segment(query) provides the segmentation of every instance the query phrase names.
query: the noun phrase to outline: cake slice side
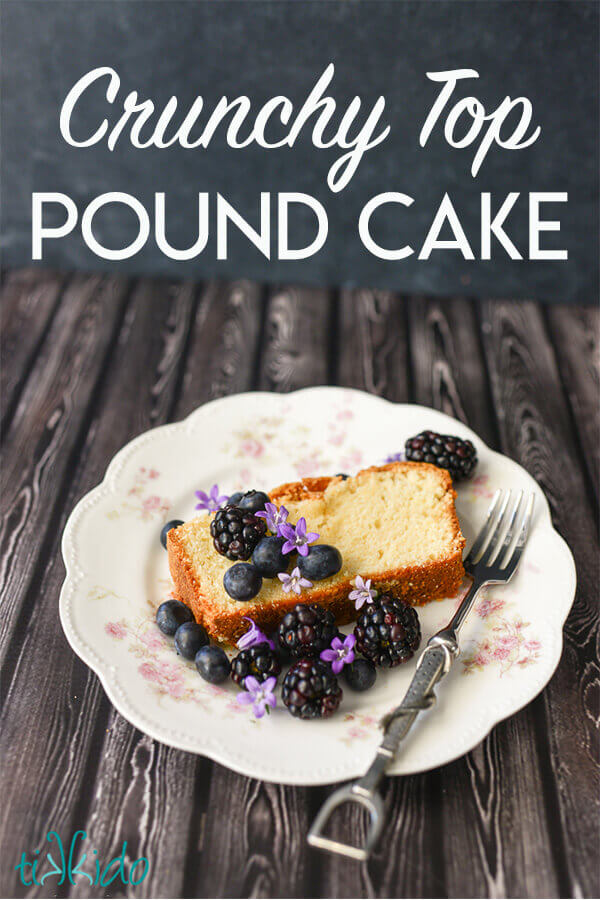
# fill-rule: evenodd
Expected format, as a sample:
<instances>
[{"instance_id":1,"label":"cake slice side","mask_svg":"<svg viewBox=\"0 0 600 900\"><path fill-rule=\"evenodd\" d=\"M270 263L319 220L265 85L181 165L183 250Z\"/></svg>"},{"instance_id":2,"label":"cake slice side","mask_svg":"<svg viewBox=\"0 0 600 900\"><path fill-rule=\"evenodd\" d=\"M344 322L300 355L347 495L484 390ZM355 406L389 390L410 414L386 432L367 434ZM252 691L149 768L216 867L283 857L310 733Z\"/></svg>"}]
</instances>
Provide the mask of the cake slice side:
<instances>
[{"instance_id":1,"label":"cake slice side","mask_svg":"<svg viewBox=\"0 0 600 900\"><path fill-rule=\"evenodd\" d=\"M248 602L236 602L223 591L222 576L231 563L213 550L209 517L194 520L169 532L167 543L170 569L176 593L216 640L234 643L248 627L243 617L251 617L265 632L275 629L284 614L298 602L317 602L332 610L339 625L355 620L356 612L348 597L354 577L358 574L371 579L375 585L416 605L456 594L463 577L462 554L464 543L454 505L455 494L449 474L425 463L394 463L364 470L353 478L325 477L282 485L269 492L273 502L288 507L291 522L304 515L310 528L322 534L319 543L333 543L341 552L345 563L338 574L315 584L300 596L285 594L278 579L265 579L260 593Z\"/></svg>"}]
</instances>

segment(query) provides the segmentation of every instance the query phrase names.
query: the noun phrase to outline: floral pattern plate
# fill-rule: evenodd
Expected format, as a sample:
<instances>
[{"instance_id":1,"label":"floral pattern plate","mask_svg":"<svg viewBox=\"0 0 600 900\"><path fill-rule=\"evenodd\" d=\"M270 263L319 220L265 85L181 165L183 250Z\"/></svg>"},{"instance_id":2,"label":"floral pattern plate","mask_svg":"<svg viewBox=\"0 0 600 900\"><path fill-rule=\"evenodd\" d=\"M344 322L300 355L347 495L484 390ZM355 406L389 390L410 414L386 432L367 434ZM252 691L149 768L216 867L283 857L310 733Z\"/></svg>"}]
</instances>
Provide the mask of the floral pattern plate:
<instances>
[{"instance_id":1,"label":"floral pattern plate","mask_svg":"<svg viewBox=\"0 0 600 900\"><path fill-rule=\"evenodd\" d=\"M538 494L532 533L518 572L508 586L492 588L481 597L464 628L461 656L439 689L439 704L419 719L391 767L391 774L408 774L439 766L467 752L484 738L492 727L533 699L550 679L561 655L562 627L575 595L575 572L571 552L552 526L547 502L536 483L518 464L491 450L463 424L429 408L406 404L394 404L363 392L323 386L289 394L251 393L220 399L203 406L182 422L157 428L136 438L114 457L102 483L79 502L66 525L62 545L67 574L60 598L60 614L65 633L75 652L96 672L116 709L138 728L166 744L205 755L248 776L288 784L318 784L345 780L363 773L380 739L379 718L399 702L414 672L416 659L391 671L379 671L375 688L361 695L345 688L342 704L332 719L314 722L295 721L281 705L258 720L250 707L236 703L236 685L211 686L200 678L192 664L175 655L172 640L161 635L154 622L155 610L171 591L166 554L158 539L165 520L193 517L197 489L208 491L215 482L225 494L252 487L264 489L305 476L343 471L353 473L402 450L406 438L426 428L471 438L478 450L479 464L474 479L458 486L457 510L468 544L479 528L495 488L524 489ZM450 618L459 597L429 604L419 611L424 641Z\"/></svg>"}]
</instances>

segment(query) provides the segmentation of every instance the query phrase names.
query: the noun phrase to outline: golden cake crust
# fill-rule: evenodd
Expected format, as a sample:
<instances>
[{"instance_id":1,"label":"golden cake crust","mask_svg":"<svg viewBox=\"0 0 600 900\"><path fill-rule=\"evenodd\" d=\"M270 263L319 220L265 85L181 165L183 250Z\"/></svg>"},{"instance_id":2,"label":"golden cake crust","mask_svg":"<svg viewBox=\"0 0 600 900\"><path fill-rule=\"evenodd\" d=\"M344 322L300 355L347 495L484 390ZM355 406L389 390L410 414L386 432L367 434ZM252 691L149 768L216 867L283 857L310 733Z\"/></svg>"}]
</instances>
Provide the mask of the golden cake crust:
<instances>
[{"instance_id":1,"label":"golden cake crust","mask_svg":"<svg viewBox=\"0 0 600 900\"><path fill-rule=\"evenodd\" d=\"M213 638L225 643L235 643L249 627L244 617L252 618L261 629L268 632L275 630L283 616L300 601L297 595L280 595L276 601L253 600L223 609L221 603L211 596L210 585L201 584L201 576L190 560L176 529L172 529L167 536L168 561L176 595L190 608L197 622L201 623ZM431 561L424 565L405 566L375 574L360 572L366 578L371 577L375 586L416 605L454 595L458 590L464 576L462 553L464 542L453 502L451 512L455 551L443 559ZM316 602L331 610L340 626L356 619L356 611L348 596L353 587L349 578L332 584L317 585L311 589L309 602ZM324 476L281 485L268 493L276 504L320 497L330 483L341 480L338 476L328 477ZM406 467L423 467L428 470L435 468L427 464L406 462L371 467L364 472L378 472ZM445 492L455 496L450 475L442 469L436 469Z\"/></svg>"}]
</instances>

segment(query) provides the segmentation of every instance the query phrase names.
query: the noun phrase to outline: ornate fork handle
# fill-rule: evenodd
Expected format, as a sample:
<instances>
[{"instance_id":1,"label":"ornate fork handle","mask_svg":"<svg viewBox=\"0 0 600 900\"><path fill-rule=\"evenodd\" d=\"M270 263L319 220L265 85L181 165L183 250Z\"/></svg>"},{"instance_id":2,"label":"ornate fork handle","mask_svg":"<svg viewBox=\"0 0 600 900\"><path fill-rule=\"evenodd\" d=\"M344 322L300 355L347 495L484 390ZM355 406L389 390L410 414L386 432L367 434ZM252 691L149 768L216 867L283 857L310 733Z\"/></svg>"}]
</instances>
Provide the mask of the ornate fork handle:
<instances>
[{"instance_id":1,"label":"ornate fork handle","mask_svg":"<svg viewBox=\"0 0 600 900\"><path fill-rule=\"evenodd\" d=\"M362 778L335 791L323 805L308 834L308 841L313 846L339 853L360 860L366 860L380 833L383 823L383 802L377 789L402 740L406 737L420 712L432 706L436 699L434 688L449 670L459 651L458 641L455 630L449 626L436 634L429 640L420 658L414 675L402 702L382 719L381 724L384 731L384 737L368 770ZM371 823L364 847L353 847L324 836L322 831L333 810L344 802L358 802L370 812ZM474 581L470 589L461 604L470 606L483 583Z\"/></svg>"},{"instance_id":2,"label":"ornate fork handle","mask_svg":"<svg viewBox=\"0 0 600 900\"><path fill-rule=\"evenodd\" d=\"M444 638L444 643L438 642L436 634L423 651L411 683L401 703L383 718L380 724L384 731L384 737L378 749L376 758L367 772L356 784L372 790L376 787L384 773L387 765L396 754L400 743L407 735L420 712L429 708L436 702L436 696L433 689L448 671L458 651L458 645ZM379 755L385 759L386 765L382 768L377 764Z\"/></svg>"},{"instance_id":3,"label":"ornate fork handle","mask_svg":"<svg viewBox=\"0 0 600 900\"><path fill-rule=\"evenodd\" d=\"M473 579L473 583L447 626L429 640L421 656L409 688L401 703L382 720L384 736L371 766L361 779L334 792L324 804L308 834L308 840L311 845L360 860L366 860L379 835L383 821L383 802L377 788L401 741L405 738L420 712L433 704L435 700L434 687L449 670L459 651L457 635L475 600L480 588L487 584L507 584L515 572L527 540L534 509L535 495L530 494L523 515L519 520L524 493L520 492L511 512L506 516L511 492L497 491L487 512L486 519L464 562L465 570ZM349 846L324 836L323 829L333 810L343 802L358 802L370 811L371 823L364 847Z\"/></svg>"}]
</instances>

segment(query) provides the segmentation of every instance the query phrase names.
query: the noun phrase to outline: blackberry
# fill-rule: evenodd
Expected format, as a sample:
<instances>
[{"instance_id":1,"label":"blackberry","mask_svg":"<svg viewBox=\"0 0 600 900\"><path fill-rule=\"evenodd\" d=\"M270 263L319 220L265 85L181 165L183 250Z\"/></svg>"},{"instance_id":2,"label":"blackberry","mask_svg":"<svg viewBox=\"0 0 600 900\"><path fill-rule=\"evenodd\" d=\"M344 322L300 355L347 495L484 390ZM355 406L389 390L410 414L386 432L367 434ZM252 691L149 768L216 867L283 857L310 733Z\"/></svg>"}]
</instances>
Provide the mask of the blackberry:
<instances>
[{"instance_id":1,"label":"blackberry","mask_svg":"<svg viewBox=\"0 0 600 900\"><path fill-rule=\"evenodd\" d=\"M341 701L343 694L336 677L333 673L330 666L320 660L304 658L295 663L289 670L284 679L282 687L282 701L292 715L304 719L325 718L331 716L337 709Z\"/></svg>"},{"instance_id":2,"label":"blackberry","mask_svg":"<svg viewBox=\"0 0 600 900\"><path fill-rule=\"evenodd\" d=\"M338 633L333 614L317 604L296 604L294 608L284 616L278 627L278 640L281 647L295 659L303 657L316 657L331 644L332 640Z\"/></svg>"},{"instance_id":3,"label":"blackberry","mask_svg":"<svg viewBox=\"0 0 600 900\"><path fill-rule=\"evenodd\" d=\"M234 682L243 687L245 678L250 675L254 676L260 683L271 677L278 677L281 672L281 663L277 654L267 642L262 642L239 652L237 656L231 662L231 676Z\"/></svg>"},{"instance_id":4,"label":"blackberry","mask_svg":"<svg viewBox=\"0 0 600 900\"><path fill-rule=\"evenodd\" d=\"M419 620L415 609L405 601L381 593L372 603L368 604L357 620L354 630L357 649L375 664L382 667L394 667L410 659L418 647L421 639Z\"/></svg>"},{"instance_id":5,"label":"blackberry","mask_svg":"<svg viewBox=\"0 0 600 900\"><path fill-rule=\"evenodd\" d=\"M405 455L407 461L430 463L447 470L455 481L469 478L473 473L477 463L477 457L475 448L471 441L448 435L443 435L430 431L425 431L405 441Z\"/></svg>"},{"instance_id":6,"label":"blackberry","mask_svg":"<svg viewBox=\"0 0 600 900\"><path fill-rule=\"evenodd\" d=\"M228 505L217 512L210 525L210 531L215 549L222 555L233 561L245 560L249 559L256 546L265 535L267 530L266 522L252 513L235 506Z\"/></svg>"}]
</instances>

